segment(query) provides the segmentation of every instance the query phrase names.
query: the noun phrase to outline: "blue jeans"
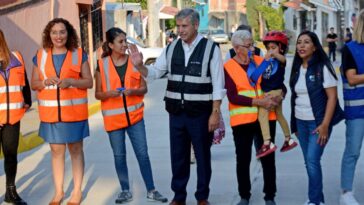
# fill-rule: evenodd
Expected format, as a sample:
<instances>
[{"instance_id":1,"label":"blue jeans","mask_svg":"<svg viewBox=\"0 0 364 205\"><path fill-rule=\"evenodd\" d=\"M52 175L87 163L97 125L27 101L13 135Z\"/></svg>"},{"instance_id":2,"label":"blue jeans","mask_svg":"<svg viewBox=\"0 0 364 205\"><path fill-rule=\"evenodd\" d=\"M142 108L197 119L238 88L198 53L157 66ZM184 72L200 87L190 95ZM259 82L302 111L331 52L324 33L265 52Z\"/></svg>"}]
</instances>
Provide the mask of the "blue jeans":
<instances>
[{"instance_id":1,"label":"blue jeans","mask_svg":"<svg viewBox=\"0 0 364 205\"><path fill-rule=\"evenodd\" d=\"M113 131L108 132L109 137L111 146L113 151L114 157L115 166L116 170L122 190L130 190L129 183L128 172L126 156L125 133L126 131L128 135L138 161L140 170L147 190L148 191L155 189L153 179L150 161L149 159L144 120L143 120L129 127Z\"/></svg>"},{"instance_id":2,"label":"blue jeans","mask_svg":"<svg viewBox=\"0 0 364 205\"><path fill-rule=\"evenodd\" d=\"M354 178L357 161L360 155L360 152L362 145L364 134L364 129L363 125L364 123L364 119L360 118L362 119L346 120L346 142L345 149L342 160L341 173L341 188L346 191L352 191L353 182Z\"/></svg>"},{"instance_id":3,"label":"blue jeans","mask_svg":"<svg viewBox=\"0 0 364 205\"><path fill-rule=\"evenodd\" d=\"M309 181L308 194L309 199L310 203L320 204L320 202L324 203L323 186L323 182L321 164L320 162L325 146L320 146L317 142L319 135L313 132L317 127L316 122L312 120L313 121L302 120L296 119L297 125L298 136L297 137L299 141L302 151L305 163ZM329 127L329 136L332 130Z\"/></svg>"}]
</instances>

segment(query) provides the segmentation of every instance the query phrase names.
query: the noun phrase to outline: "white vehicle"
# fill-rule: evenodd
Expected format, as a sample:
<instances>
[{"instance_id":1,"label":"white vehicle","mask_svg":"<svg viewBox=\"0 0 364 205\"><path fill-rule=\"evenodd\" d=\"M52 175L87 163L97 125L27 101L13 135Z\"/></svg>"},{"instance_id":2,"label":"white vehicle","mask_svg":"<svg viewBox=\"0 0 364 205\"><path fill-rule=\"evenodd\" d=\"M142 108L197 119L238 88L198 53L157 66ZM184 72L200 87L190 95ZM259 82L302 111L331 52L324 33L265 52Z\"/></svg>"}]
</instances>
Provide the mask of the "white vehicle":
<instances>
[{"instance_id":1,"label":"white vehicle","mask_svg":"<svg viewBox=\"0 0 364 205\"><path fill-rule=\"evenodd\" d=\"M143 62L145 65L149 65L154 63L157 57L158 58L160 56L163 50L163 48L157 47L148 47L139 41L129 36L127 36L127 42L130 43L135 44L140 52L142 53L143 57Z\"/></svg>"}]
</instances>

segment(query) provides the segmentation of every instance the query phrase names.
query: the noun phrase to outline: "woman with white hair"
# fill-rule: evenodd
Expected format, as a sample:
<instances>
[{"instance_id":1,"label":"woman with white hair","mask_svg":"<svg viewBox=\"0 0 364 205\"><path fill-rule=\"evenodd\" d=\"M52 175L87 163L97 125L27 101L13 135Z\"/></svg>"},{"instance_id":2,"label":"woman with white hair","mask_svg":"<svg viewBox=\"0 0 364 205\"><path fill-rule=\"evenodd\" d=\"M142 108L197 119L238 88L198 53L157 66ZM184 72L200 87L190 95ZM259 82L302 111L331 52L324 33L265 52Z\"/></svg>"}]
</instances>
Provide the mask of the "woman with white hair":
<instances>
[{"instance_id":1,"label":"woman with white hair","mask_svg":"<svg viewBox=\"0 0 364 205\"><path fill-rule=\"evenodd\" d=\"M230 122L233 132L235 146L237 169L238 189L241 199L238 205L248 205L251 194L250 169L251 156L253 140L255 140L257 147L261 147L263 143L260 125L258 119L258 107L262 107L269 109L277 105L277 102L268 96L263 96L260 84L261 80L260 78L254 86L250 82L249 76L264 60L262 57L253 55L254 48L252 36L249 31L242 30L234 32L231 41L236 54L233 58L229 60L224 64L225 74L225 85L229 102ZM275 205L274 199L276 191L276 179L275 154L271 154L261 159L263 171L265 199L266 205ZM275 115L272 111L269 118L270 120L270 131L273 142L275 138Z\"/></svg>"}]
</instances>

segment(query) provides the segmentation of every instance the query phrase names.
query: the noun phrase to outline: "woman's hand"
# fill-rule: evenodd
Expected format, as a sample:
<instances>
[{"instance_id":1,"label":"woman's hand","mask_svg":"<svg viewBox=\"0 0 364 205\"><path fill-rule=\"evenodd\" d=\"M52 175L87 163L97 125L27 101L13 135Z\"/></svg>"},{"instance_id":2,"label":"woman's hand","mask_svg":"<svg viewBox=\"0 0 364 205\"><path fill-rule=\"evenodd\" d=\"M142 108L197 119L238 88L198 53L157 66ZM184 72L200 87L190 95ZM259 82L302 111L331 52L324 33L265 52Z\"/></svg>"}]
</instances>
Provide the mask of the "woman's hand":
<instances>
[{"instance_id":1,"label":"woman's hand","mask_svg":"<svg viewBox=\"0 0 364 205\"><path fill-rule=\"evenodd\" d=\"M62 88L60 89L68 88L73 85L74 85L74 83L75 79L71 78L67 78L60 80L58 84L58 87Z\"/></svg>"},{"instance_id":2,"label":"woman's hand","mask_svg":"<svg viewBox=\"0 0 364 205\"><path fill-rule=\"evenodd\" d=\"M126 90L122 91L122 94L126 96L129 96L134 95L134 91L136 90L132 89L124 89Z\"/></svg>"},{"instance_id":3,"label":"woman's hand","mask_svg":"<svg viewBox=\"0 0 364 205\"><path fill-rule=\"evenodd\" d=\"M260 107L264 107L265 109L270 110L276 106L278 105L278 103L274 101L271 95L267 95L263 98L258 100L260 101L259 104Z\"/></svg>"},{"instance_id":4,"label":"woman's hand","mask_svg":"<svg viewBox=\"0 0 364 205\"><path fill-rule=\"evenodd\" d=\"M122 92L117 90L112 90L105 92L105 93L107 97L108 98L119 97L120 96Z\"/></svg>"},{"instance_id":5,"label":"woman's hand","mask_svg":"<svg viewBox=\"0 0 364 205\"><path fill-rule=\"evenodd\" d=\"M49 78L48 78L43 81L45 86L51 86L56 85L60 83L60 79L57 77L51 77Z\"/></svg>"},{"instance_id":6,"label":"woman's hand","mask_svg":"<svg viewBox=\"0 0 364 205\"><path fill-rule=\"evenodd\" d=\"M319 136L317 142L319 144L322 146L326 145L326 142L327 144L329 138L328 137L328 126L325 124L321 124L312 132L318 134Z\"/></svg>"}]
</instances>

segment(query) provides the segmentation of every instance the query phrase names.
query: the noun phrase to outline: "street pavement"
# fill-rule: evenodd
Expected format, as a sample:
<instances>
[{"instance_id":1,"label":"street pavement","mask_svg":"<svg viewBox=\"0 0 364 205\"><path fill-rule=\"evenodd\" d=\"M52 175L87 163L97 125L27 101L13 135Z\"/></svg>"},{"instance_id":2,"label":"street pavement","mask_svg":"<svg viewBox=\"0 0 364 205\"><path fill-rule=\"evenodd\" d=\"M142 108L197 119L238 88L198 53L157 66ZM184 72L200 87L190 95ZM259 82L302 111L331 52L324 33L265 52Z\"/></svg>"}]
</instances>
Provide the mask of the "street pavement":
<instances>
[{"instance_id":1,"label":"street pavement","mask_svg":"<svg viewBox=\"0 0 364 205\"><path fill-rule=\"evenodd\" d=\"M84 140L85 166L85 174L83 186L83 205L112 205L120 190L120 186L115 172L112 152L106 132L104 131L101 113L99 112L89 118L91 136ZM170 187L171 175L171 168L169 146L168 114L164 109L163 97L166 86L166 79L160 79L149 84L149 91L145 98L145 120L149 152L156 189L170 200L174 197ZM20 195L31 205L47 205L53 195L53 188L50 150L48 144L44 144L32 150L19 154L18 173L16 183ZM227 101L225 97L222 107L222 111L226 126L226 135L221 144L212 146L212 177L210 187L211 188L209 201L214 205L235 205L239 200L236 178L235 150L228 114ZM276 202L280 205L302 205L307 199L307 193L308 181L300 148L298 147L294 150L284 153L276 152L277 182L277 193ZM345 142L345 124L342 122L335 127L322 159L324 183L324 192L327 205L338 205L340 193L340 172L341 160ZM127 140L127 153L130 183L133 194L133 201L126 204L135 205L157 204L147 201L145 186L140 173L137 161L129 140ZM252 189L252 196L250 201L252 205L264 205L262 170L259 161L252 157L251 169ZM364 204L364 160L360 159L358 163L354 187L356 196L360 204ZM64 189L66 196L65 200L69 199L72 189L71 157L67 153L66 160ZM194 193L196 185L196 165L191 165L191 176L187 189L188 193L187 205L195 205ZM4 200L5 186L5 176L2 162L0 168L0 202ZM279 149L283 142L283 134L281 128L277 125L276 143ZM289 98L291 93L288 93L284 104L284 113L288 121L290 115ZM24 129L29 131L37 129L38 125L36 121L21 124ZM288 62L286 78L286 86L288 79L292 57L288 57ZM37 119L36 112L33 111L28 118ZM339 95L342 99L341 82L339 88ZM94 98L91 92L90 98Z\"/></svg>"}]
</instances>

